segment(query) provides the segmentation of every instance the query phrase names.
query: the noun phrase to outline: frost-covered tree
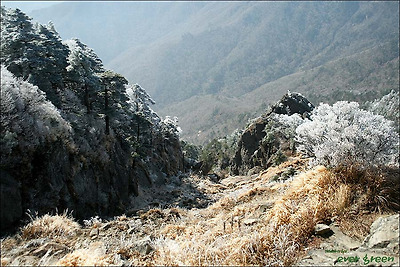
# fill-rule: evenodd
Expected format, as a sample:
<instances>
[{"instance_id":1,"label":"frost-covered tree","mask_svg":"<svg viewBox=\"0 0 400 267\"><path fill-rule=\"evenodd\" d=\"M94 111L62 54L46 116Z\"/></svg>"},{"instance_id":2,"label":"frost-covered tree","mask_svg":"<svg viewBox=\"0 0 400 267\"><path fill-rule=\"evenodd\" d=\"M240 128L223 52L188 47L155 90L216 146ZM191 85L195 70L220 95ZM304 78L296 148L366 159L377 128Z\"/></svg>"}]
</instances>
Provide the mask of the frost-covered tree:
<instances>
[{"instance_id":1,"label":"frost-covered tree","mask_svg":"<svg viewBox=\"0 0 400 267\"><path fill-rule=\"evenodd\" d=\"M156 104L156 103L152 98L147 92L147 91L138 84L131 85L129 84L127 85L126 86L126 92L129 97L129 102L132 107L131 110L134 112L143 116L148 120L154 124L159 124L160 120L159 116L154 112L150 106Z\"/></svg>"},{"instance_id":2,"label":"frost-covered tree","mask_svg":"<svg viewBox=\"0 0 400 267\"><path fill-rule=\"evenodd\" d=\"M164 120L162 122L164 131L173 135L179 135L182 131L178 124L179 121L177 117L176 116L172 117L170 116L166 116Z\"/></svg>"},{"instance_id":3,"label":"frost-covered tree","mask_svg":"<svg viewBox=\"0 0 400 267\"><path fill-rule=\"evenodd\" d=\"M3 155L7 155L17 148L21 151L30 150L46 142L53 142L58 139L66 141L71 132L71 126L61 116L58 110L50 101L46 100L45 94L38 87L31 84L16 77L3 66L1 66L1 85L0 120L1 126L0 139Z\"/></svg>"},{"instance_id":4,"label":"frost-covered tree","mask_svg":"<svg viewBox=\"0 0 400 267\"><path fill-rule=\"evenodd\" d=\"M390 120L394 122L394 125L398 133L400 133L400 105L399 94L400 93L393 90L388 94L386 95L381 98L369 103L367 103L368 109L370 111L374 113L374 114L378 114L384 116L385 118Z\"/></svg>"},{"instance_id":5,"label":"frost-covered tree","mask_svg":"<svg viewBox=\"0 0 400 267\"><path fill-rule=\"evenodd\" d=\"M61 40L52 23L47 26L39 24L33 25L30 18L18 9L15 10L2 8L1 33L1 64L5 65L14 75L23 79L37 86L47 94L47 98L53 102L56 106L60 107L62 99L61 95L64 88L63 82L67 64L68 48L60 42Z\"/></svg>"},{"instance_id":6,"label":"frost-covered tree","mask_svg":"<svg viewBox=\"0 0 400 267\"><path fill-rule=\"evenodd\" d=\"M29 61L30 54L36 50L35 41L37 38L30 18L24 14L21 10L17 9L14 10L1 7L1 64L5 65L13 74L24 79L28 78L30 72Z\"/></svg>"},{"instance_id":7,"label":"frost-covered tree","mask_svg":"<svg viewBox=\"0 0 400 267\"><path fill-rule=\"evenodd\" d=\"M125 86L127 95L128 95L129 99L128 103L131 105L131 111L135 114L136 134L136 141L140 144L141 126L143 124L150 124L152 128L159 128L161 120L157 114L153 110L150 106L155 104L155 102L147 92L147 91L138 84L133 85L129 84Z\"/></svg>"},{"instance_id":8,"label":"frost-covered tree","mask_svg":"<svg viewBox=\"0 0 400 267\"><path fill-rule=\"evenodd\" d=\"M289 142L293 145L296 134L296 128L304 122L303 118L298 114L296 113L292 115L278 114L272 113L268 122L264 130L266 134L262 141L264 143L272 143L277 137L284 139Z\"/></svg>"},{"instance_id":9,"label":"frost-covered tree","mask_svg":"<svg viewBox=\"0 0 400 267\"><path fill-rule=\"evenodd\" d=\"M312 112L311 119L302 124L296 129L298 146L299 151L308 156L314 158L312 164L321 164L332 167L353 166L362 169L367 169L370 167L393 164L398 165L399 142L399 136L392 125L393 123L387 120L382 116L360 109L358 103L341 101L331 105L325 104L321 104Z\"/></svg>"},{"instance_id":10,"label":"frost-covered tree","mask_svg":"<svg viewBox=\"0 0 400 267\"><path fill-rule=\"evenodd\" d=\"M99 93L100 87L101 87L99 75L105 71L101 60L91 48L84 44L79 39L76 38L62 42L68 46L70 52L68 56L68 65L67 69L68 73L68 84L71 90L76 93L83 102L89 114L94 108L94 103Z\"/></svg>"},{"instance_id":11,"label":"frost-covered tree","mask_svg":"<svg viewBox=\"0 0 400 267\"><path fill-rule=\"evenodd\" d=\"M61 103L56 103L63 100L58 99L63 93L65 86L64 81L67 71L66 69L68 65L67 60L69 52L68 47L62 43L60 36L55 30L54 26L50 21L48 25L35 24L35 31L38 36L38 38L35 43L37 48L37 54L33 57L29 59L33 68L28 79L29 82L38 86L43 92L44 90L51 101L59 107Z\"/></svg>"}]
</instances>

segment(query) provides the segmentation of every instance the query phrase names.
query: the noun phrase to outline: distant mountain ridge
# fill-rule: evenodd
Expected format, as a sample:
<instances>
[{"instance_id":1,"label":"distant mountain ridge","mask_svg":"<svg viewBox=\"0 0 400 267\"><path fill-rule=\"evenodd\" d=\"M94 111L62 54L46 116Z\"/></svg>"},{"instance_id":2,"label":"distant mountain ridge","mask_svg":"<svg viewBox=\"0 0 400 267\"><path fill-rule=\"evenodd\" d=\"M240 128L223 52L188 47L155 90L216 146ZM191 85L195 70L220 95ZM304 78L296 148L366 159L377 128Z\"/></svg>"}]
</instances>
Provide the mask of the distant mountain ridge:
<instances>
[{"instance_id":1,"label":"distant mountain ridge","mask_svg":"<svg viewBox=\"0 0 400 267\"><path fill-rule=\"evenodd\" d=\"M196 143L204 143L214 137L226 135L245 124L248 118L254 117L288 90L301 92L316 103L340 100L370 100L380 97L393 89L398 90L399 26L399 4L395 2L205 2L153 3L143 2L110 4L105 3L65 3L30 14L41 22L53 19L61 36L76 27L73 31L100 54L105 60L105 65L124 75L129 79L138 81L157 101L155 108L161 115L177 115L180 119L183 137ZM63 15L55 15L57 10ZM91 30L100 27L101 31Z\"/></svg>"}]
</instances>

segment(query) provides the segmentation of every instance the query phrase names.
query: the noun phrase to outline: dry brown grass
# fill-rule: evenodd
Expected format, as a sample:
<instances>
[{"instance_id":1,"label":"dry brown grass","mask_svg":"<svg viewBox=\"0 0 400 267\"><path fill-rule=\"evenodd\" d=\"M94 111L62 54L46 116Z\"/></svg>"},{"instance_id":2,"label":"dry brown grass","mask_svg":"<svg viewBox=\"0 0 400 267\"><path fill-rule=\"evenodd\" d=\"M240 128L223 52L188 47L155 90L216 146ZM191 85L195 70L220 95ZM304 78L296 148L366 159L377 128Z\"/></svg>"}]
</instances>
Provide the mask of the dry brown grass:
<instances>
[{"instance_id":1,"label":"dry brown grass","mask_svg":"<svg viewBox=\"0 0 400 267\"><path fill-rule=\"evenodd\" d=\"M62 258L55 264L58 266L108 266L113 264L113 260L110 259L110 255L107 255L105 247L102 242L94 242L89 248L85 249L79 249L72 252L66 255Z\"/></svg>"},{"instance_id":2,"label":"dry brown grass","mask_svg":"<svg viewBox=\"0 0 400 267\"><path fill-rule=\"evenodd\" d=\"M346 213L346 217L338 218L338 223L340 228L343 233L353 238L355 238L361 241L369 234L371 224L383 214L379 213L371 213L359 214L355 215L350 213Z\"/></svg>"},{"instance_id":3,"label":"dry brown grass","mask_svg":"<svg viewBox=\"0 0 400 267\"><path fill-rule=\"evenodd\" d=\"M353 191L359 193L354 195L353 201L358 209L381 213L393 211L400 211L400 169L395 167L387 167L383 166L379 168L362 169L354 165L347 167L339 167L334 170L337 174L338 177L342 182L351 186Z\"/></svg>"},{"instance_id":4,"label":"dry brown grass","mask_svg":"<svg viewBox=\"0 0 400 267\"><path fill-rule=\"evenodd\" d=\"M352 237L364 238L368 234L369 226L378 215L374 209L364 216L358 218L349 216L349 212L356 206L365 207L373 204L378 205L377 196L386 193L382 191L371 191L372 185L378 184L377 188L387 188L387 186L380 186L382 175L371 174L355 177L353 173L339 173L328 169L322 166L318 166L311 170L300 174L290 184L260 185L282 169L277 168L263 173L256 178L252 188L233 197L231 193L205 210L198 212L197 216L188 217L178 225L167 225L162 232L162 236L157 243L157 251L154 255L151 262L155 264L180 265L289 265L296 263L302 248L306 245L313 233L316 224L330 221L335 217L344 231ZM262 203L270 201L275 198L275 205L266 213L260 213L258 209ZM360 218L365 218L364 222L360 224ZM245 226L246 219L249 224ZM384 181L390 180L386 177Z\"/></svg>"},{"instance_id":5,"label":"dry brown grass","mask_svg":"<svg viewBox=\"0 0 400 267\"><path fill-rule=\"evenodd\" d=\"M21 230L21 235L23 239L32 239L44 237L54 239L66 239L78 234L81 228L79 224L75 222L72 216L67 214L65 211L62 215L52 215L46 214L40 217L31 217L31 222L25 226Z\"/></svg>"},{"instance_id":6,"label":"dry brown grass","mask_svg":"<svg viewBox=\"0 0 400 267\"><path fill-rule=\"evenodd\" d=\"M339 167L334 170L339 181L347 186L351 188L352 193L349 205L346 205L346 211L344 216L338 218L338 222L341 229L348 236L363 240L368 233L371 225L378 217L386 214L390 214L400 211L400 172L398 168L384 167L363 170L353 165L349 167Z\"/></svg>"},{"instance_id":7,"label":"dry brown grass","mask_svg":"<svg viewBox=\"0 0 400 267\"><path fill-rule=\"evenodd\" d=\"M254 187L233 197L228 195L210 207L189 216L178 225L167 225L162 232L162 236L156 243L157 250L152 259L152 263L159 265L290 265L296 261L296 255L306 239L310 236L316 223L341 212L348 202L349 198L349 189L343 185L335 187L337 183L333 174L323 167L319 167L297 177L292 183L289 190L278 200L268 213L260 213L259 208L262 203L273 200L279 193L279 189L283 187L278 185L260 186L269 176L264 174L264 178L257 177ZM244 224L252 219L248 225Z\"/></svg>"}]
</instances>

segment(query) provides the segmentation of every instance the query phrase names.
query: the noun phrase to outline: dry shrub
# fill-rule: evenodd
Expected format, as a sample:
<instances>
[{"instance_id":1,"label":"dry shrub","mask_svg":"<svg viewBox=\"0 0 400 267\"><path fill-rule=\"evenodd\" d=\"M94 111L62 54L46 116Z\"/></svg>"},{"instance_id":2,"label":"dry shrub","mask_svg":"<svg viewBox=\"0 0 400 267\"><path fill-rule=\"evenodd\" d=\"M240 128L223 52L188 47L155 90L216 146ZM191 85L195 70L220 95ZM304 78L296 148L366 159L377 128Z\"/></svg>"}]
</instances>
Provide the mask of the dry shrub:
<instances>
[{"instance_id":1,"label":"dry shrub","mask_svg":"<svg viewBox=\"0 0 400 267\"><path fill-rule=\"evenodd\" d=\"M52 215L46 214L40 217L34 217L30 215L32 221L21 229L21 235L24 240L30 239L39 238L65 239L75 235L79 232L81 228L79 224L75 222L72 216L67 214L65 211L62 215Z\"/></svg>"},{"instance_id":2,"label":"dry shrub","mask_svg":"<svg viewBox=\"0 0 400 267\"><path fill-rule=\"evenodd\" d=\"M376 168L363 169L356 165L349 166L340 166L334 170L339 178L344 184L348 184L352 189L353 192L359 192L355 194L352 200L353 203L356 204L359 210L367 210L371 212L377 212L381 213L388 212L396 212L400 211L400 168L383 166Z\"/></svg>"},{"instance_id":3,"label":"dry shrub","mask_svg":"<svg viewBox=\"0 0 400 267\"><path fill-rule=\"evenodd\" d=\"M179 236L185 233L185 227L181 225L174 225L168 224L170 225L165 226L161 233L162 234L166 237L174 240L175 239Z\"/></svg>"},{"instance_id":4,"label":"dry shrub","mask_svg":"<svg viewBox=\"0 0 400 267\"><path fill-rule=\"evenodd\" d=\"M11 259L6 257L6 258L1 257L0 267L1 266L7 266L11 261Z\"/></svg>"},{"instance_id":5,"label":"dry shrub","mask_svg":"<svg viewBox=\"0 0 400 267\"><path fill-rule=\"evenodd\" d=\"M143 220L151 220L162 219L166 216L165 215L161 209L155 208L156 209L151 209L143 214L140 215L140 218Z\"/></svg>"},{"instance_id":6,"label":"dry shrub","mask_svg":"<svg viewBox=\"0 0 400 267\"><path fill-rule=\"evenodd\" d=\"M382 216L382 214L378 213L355 214L347 213L345 217L338 219L339 226L343 233L353 238L357 238L360 242L370 233L370 227L375 220Z\"/></svg>"},{"instance_id":7,"label":"dry shrub","mask_svg":"<svg viewBox=\"0 0 400 267\"><path fill-rule=\"evenodd\" d=\"M224 196L218 201L210 206L207 210L207 217L213 217L220 213L224 211L230 211L236 205L236 201L233 197L229 196Z\"/></svg>"},{"instance_id":8,"label":"dry shrub","mask_svg":"<svg viewBox=\"0 0 400 267\"><path fill-rule=\"evenodd\" d=\"M0 240L0 251L6 251L10 250L18 245L18 243L16 239L11 237L7 237L5 238Z\"/></svg>"},{"instance_id":9,"label":"dry shrub","mask_svg":"<svg viewBox=\"0 0 400 267\"><path fill-rule=\"evenodd\" d=\"M341 213L349 202L350 194L350 188L344 185L339 183L334 174L329 171L324 167L318 166L312 170L301 174L292 183L292 187L282 197L268 213L268 227L262 231L262 234L258 241L242 245L243 249L247 250L246 259L246 264L269 265L290 265L296 263L296 256L301 248L306 242L312 233L316 223L324 221L337 214Z\"/></svg>"}]
</instances>

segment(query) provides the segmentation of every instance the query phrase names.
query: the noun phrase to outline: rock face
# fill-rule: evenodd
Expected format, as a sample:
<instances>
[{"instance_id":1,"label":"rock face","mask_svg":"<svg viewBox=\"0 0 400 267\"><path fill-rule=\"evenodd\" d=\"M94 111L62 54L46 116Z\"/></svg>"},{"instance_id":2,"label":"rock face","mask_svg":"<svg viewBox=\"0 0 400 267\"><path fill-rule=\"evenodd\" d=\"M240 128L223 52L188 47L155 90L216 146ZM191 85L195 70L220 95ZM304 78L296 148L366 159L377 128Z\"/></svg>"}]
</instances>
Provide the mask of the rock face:
<instances>
[{"instance_id":1,"label":"rock face","mask_svg":"<svg viewBox=\"0 0 400 267\"><path fill-rule=\"evenodd\" d=\"M298 114L306 116L307 114L308 113L314 109L314 105L309 102L305 97L298 93L293 93L289 92L283 96L282 99L273 106L272 105L271 111L272 113L281 114L292 115L297 113Z\"/></svg>"},{"instance_id":2,"label":"rock face","mask_svg":"<svg viewBox=\"0 0 400 267\"><path fill-rule=\"evenodd\" d=\"M284 114L288 115L299 114L304 117L307 117L310 112L314 109L314 105L309 102L302 94L288 92L265 114L258 118L244 130L239 140L237 149L231 167L231 172L236 175L246 175L249 170L258 166L265 168L269 167L272 163L271 160L274 155L279 151L290 156L291 152L290 145L284 136L277 133L274 141L263 140L266 136L265 127L272 121L271 116L274 114Z\"/></svg>"},{"instance_id":3,"label":"rock face","mask_svg":"<svg viewBox=\"0 0 400 267\"><path fill-rule=\"evenodd\" d=\"M148 159L142 159L132 160L130 151L125 141L117 137L104 141L109 148L104 157L100 158L94 154L90 155L69 150L65 145L60 142L50 143L45 146L37 148L32 154L20 155L20 164L2 166L1 173L1 228L2 232L14 227L28 209L41 214L57 210L62 211L66 209L73 211L74 216L81 219L97 215L105 215L109 216L123 213L130 202L131 197L137 196L139 186L150 187L154 184L161 186L169 176L177 174L183 167L179 140L171 136L160 141L155 140L152 149L146 151L149 155Z\"/></svg>"}]
</instances>

